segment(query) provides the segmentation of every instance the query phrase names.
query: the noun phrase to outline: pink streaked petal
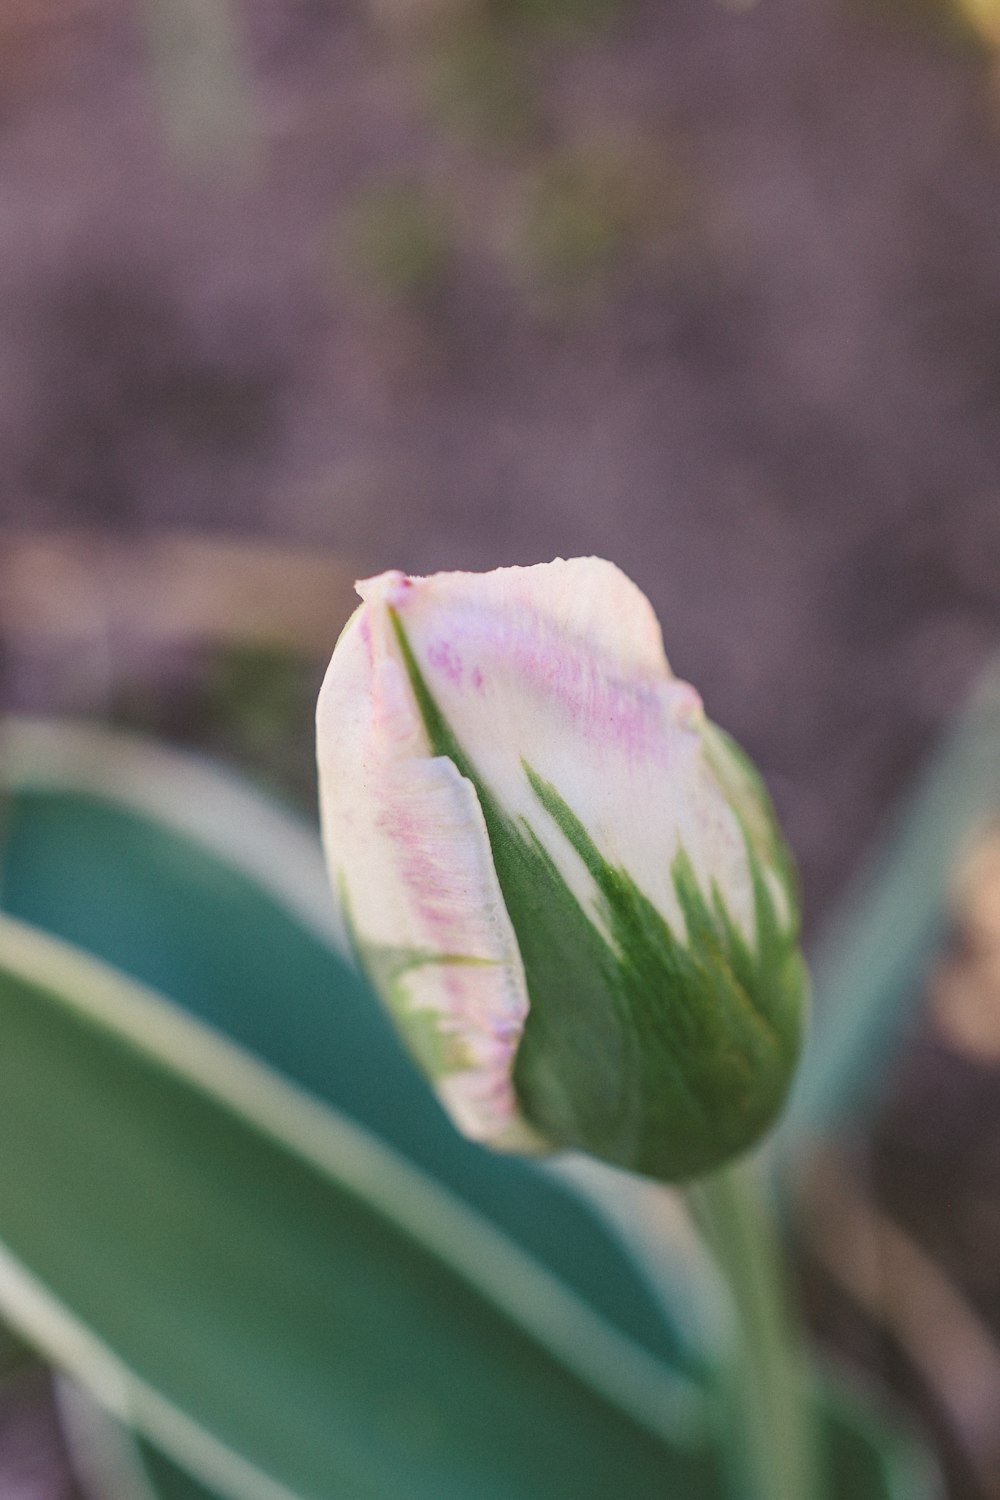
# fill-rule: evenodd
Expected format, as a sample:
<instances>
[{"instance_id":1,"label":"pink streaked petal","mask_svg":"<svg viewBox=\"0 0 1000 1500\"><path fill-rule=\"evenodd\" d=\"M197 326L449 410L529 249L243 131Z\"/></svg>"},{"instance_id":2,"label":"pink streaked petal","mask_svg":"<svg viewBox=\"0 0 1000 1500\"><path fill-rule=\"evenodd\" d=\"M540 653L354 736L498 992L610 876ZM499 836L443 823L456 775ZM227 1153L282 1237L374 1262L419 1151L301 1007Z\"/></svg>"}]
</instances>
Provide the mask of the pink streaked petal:
<instances>
[{"instance_id":1,"label":"pink streaked petal","mask_svg":"<svg viewBox=\"0 0 1000 1500\"><path fill-rule=\"evenodd\" d=\"M384 609L360 611L339 642L320 696L317 721L324 843L335 886L345 888L350 920L363 948L408 951L428 959L402 970L395 991L401 1024L434 1025L448 1061L447 1086L439 1080L441 1094L463 1131L488 1142L518 1134L517 1106L510 1075L528 1004L520 956L498 885L485 825L473 788L447 760L432 757Z\"/></svg>"},{"instance_id":2,"label":"pink streaked petal","mask_svg":"<svg viewBox=\"0 0 1000 1500\"><path fill-rule=\"evenodd\" d=\"M590 558L479 574L449 573L423 579L388 573L358 586L374 617L397 613L427 684L451 730L507 813L528 821L587 910L599 909L590 875L550 819L542 814L524 772L524 763L553 785L583 822L607 860L624 867L680 933L685 930L670 871L674 855L682 843L707 894L715 880L748 939L754 931L753 893L741 830L705 759L702 703L694 688L672 676L653 611L642 593L610 563Z\"/></svg>"}]
</instances>

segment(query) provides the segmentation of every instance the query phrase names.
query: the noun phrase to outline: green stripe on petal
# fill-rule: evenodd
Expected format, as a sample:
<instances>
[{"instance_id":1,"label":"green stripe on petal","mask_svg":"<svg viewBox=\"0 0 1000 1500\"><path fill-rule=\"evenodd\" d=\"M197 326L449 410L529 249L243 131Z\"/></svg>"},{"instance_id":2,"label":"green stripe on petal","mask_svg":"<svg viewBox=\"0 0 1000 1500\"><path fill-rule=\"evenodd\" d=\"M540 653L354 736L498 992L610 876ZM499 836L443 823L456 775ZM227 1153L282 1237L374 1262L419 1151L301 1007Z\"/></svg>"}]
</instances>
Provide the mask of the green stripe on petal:
<instances>
[{"instance_id":1,"label":"green stripe on petal","mask_svg":"<svg viewBox=\"0 0 1000 1500\"><path fill-rule=\"evenodd\" d=\"M754 879L763 878L763 866L772 871L779 884L787 904L786 923L793 929L792 936L797 936L798 883L795 869L777 821L766 785L750 758L730 735L707 719L703 731L703 742L707 762L741 827L752 856Z\"/></svg>"},{"instance_id":2,"label":"green stripe on petal","mask_svg":"<svg viewBox=\"0 0 1000 1500\"><path fill-rule=\"evenodd\" d=\"M680 848L672 863L673 882L687 931L679 936L623 869L610 866L556 790L527 771L540 802L585 861L601 893L616 958L613 983L618 995L617 1013L625 1015L636 1036L637 1076L633 1083L642 1097L640 1154L632 1165L659 1176L685 1176L704 1171L749 1145L771 1122L784 1100L799 1048L804 973L793 934L781 935L773 905L752 849L748 851L754 883L757 916L756 953L751 953L716 886L710 903L703 895L686 852Z\"/></svg>"}]
</instances>

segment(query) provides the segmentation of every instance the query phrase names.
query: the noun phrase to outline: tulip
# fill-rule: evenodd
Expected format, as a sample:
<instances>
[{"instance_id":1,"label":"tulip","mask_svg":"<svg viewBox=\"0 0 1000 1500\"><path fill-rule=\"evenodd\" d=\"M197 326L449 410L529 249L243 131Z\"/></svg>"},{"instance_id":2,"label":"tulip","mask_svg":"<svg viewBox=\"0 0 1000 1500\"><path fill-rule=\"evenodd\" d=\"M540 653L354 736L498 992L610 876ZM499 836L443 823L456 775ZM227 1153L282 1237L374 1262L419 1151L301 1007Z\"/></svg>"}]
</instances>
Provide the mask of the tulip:
<instances>
[{"instance_id":1,"label":"tulip","mask_svg":"<svg viewBox=\"0 0 1000 1500\"><path fill-rule=\"evenodd\" d=\"M419 578L392 571L357 585L362 602L337 643L320 695L317 719L322 823L328 866L357 957L458 1128L483 1143L520 1152L574 1148L664 1180L682 1180L713 1169L754 1143L781 1109L799 1052L805 993L792 870L762 782L735 743L706 718L697 692L670 672L653 608L634 584L606 560L584 558L479 575L455 572Z\"/></svg>"}]
</instances>

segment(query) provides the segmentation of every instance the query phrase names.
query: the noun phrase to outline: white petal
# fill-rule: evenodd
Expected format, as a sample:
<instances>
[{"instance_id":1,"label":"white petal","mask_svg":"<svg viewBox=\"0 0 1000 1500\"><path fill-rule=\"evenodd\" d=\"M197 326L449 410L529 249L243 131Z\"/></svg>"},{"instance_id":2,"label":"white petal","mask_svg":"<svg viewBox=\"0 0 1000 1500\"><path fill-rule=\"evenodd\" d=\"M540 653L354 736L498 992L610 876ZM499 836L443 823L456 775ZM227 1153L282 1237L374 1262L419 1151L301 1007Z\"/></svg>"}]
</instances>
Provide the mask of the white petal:
<instances>
[{"instance_id":1,"label":"white petal","mask_svg":"<svg viewBox=\"0 0 1000 1500\"><path fill-rule=\"evenodd\" d=\"M543 812L525 774L524 764L555 787L611 864L624 867L681 936L686 930L672 882L671 863L682 844L706 893L716 879L731 913L749 940L755 934L753 893L742 832L704 758L702 702L693 688L671 676L653 611L642 593L611 563L589 558L479 574L451 573L411 579L394 572L358 585L374 619L396 611L431 694L469 759L506 812L526 819L588 911L599 917L599 902L592 878L551 818Z\"/></svg>"},{"instance_id":2,"label":"white petal","mask_svg":"<svg viewBox=\"0 0 1000 1500\"><path fill-rule=\"evenodd\" d=\"M464 1132L499 1145L527 1145L530 1137L519 1122L510 1071L529 1005L520 956L500 892L482 814L473 788L447 759L433 758L384 611L360 609L337 644L318 702L317 736L324 843L334 885L345 896L349 920L364 952L385 948L401 956L394 989L402 1030L430 1025L448 1067L435 1081L446 1106Z\"/></svg>"}]
</instances>

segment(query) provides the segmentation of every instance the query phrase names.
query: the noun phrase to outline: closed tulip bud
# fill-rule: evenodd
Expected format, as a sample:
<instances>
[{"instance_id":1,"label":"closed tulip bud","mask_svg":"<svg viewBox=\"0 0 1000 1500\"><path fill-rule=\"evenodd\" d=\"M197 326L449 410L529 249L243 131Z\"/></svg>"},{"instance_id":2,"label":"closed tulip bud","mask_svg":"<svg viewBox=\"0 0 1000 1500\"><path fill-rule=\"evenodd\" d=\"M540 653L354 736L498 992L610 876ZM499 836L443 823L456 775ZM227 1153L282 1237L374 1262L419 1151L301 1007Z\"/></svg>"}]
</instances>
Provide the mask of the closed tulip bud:
<instances>
[{"instance_id":1,"label":"closed tulip bud","mask_svg":"<svg viewBox=\"0 0 1000 1500\"><path fill-rule=\"evenodd\" d=\"M654 612L641 592L611 563L589 557L485 574L449 573L414 579L394 571L357 585L363 601L336 645L319 700L318 753L324 839L332 881L360 962L458 1127L479 1141L510 1150L581 1149L622 1166L672 1181L709 1171L754 1143L781 1109L799 1052L805 989L791 868L762 782L736 744L706 719L697 692L671 675Z\"/></svg>"}]
</instances>

